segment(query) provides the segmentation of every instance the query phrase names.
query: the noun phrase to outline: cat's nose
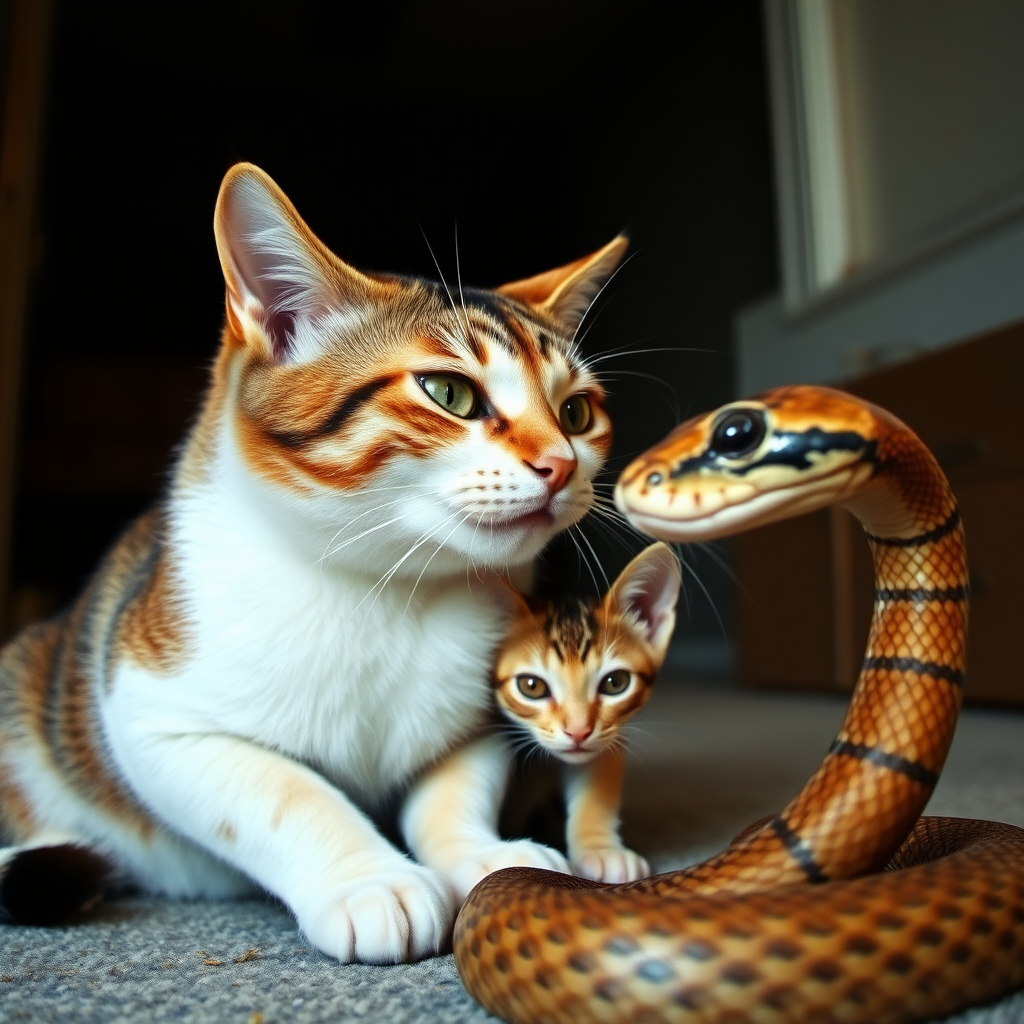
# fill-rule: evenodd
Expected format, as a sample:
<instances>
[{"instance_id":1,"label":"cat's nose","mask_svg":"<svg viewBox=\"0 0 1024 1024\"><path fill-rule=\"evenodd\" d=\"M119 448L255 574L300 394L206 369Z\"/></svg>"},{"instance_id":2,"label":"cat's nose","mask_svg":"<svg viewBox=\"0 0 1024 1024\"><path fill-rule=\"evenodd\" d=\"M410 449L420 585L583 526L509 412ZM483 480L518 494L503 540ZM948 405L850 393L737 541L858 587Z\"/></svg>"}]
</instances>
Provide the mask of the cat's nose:
<instances>
[{"instance_id":1,"label":"cat's nose","mask_svg":"<svg viewBox=\"0 0 1024 1024\"><path fill-rule=\"evenodd\" d=\"M556 455L542 455L530 460L526 460L526 464L544 478L549 493L553 495L559 492L567 483L577 467L577 461L575 457L567 459Z\"/></svg>"},{"instance_id":2,"label":"cat's nose","mask_svg":"<svg viewBox=\"0 0 1024 1024\"><path fill-rule=\"evenodd\" d=\"M581 745L593 732L593 727L588 725L584 725L573 727L565 725L563 730L577 746Z\"/></svg>"}]
</instances>

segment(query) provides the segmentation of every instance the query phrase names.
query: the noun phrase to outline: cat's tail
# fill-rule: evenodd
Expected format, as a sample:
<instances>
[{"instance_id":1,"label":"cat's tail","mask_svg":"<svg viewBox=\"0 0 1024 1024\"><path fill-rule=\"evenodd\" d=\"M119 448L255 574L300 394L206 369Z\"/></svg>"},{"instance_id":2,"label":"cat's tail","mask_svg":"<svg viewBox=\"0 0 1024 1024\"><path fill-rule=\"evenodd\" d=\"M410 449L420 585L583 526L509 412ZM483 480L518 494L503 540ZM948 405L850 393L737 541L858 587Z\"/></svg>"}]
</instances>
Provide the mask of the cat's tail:
<instances>
[{"instance_id":1,"label":"cat's tail","mask_svg":"<svg viewBox=\"0 0 1024 1024\"><path fill-rule=\"evenodd\" d=\"M74 914L89 908L101 899L112 869L108 861L89 847L70 838L50 834L37 837L17 846L0 848L0 921L26 925L49 926L59 924Z\"/></svg>"}]
</instances>

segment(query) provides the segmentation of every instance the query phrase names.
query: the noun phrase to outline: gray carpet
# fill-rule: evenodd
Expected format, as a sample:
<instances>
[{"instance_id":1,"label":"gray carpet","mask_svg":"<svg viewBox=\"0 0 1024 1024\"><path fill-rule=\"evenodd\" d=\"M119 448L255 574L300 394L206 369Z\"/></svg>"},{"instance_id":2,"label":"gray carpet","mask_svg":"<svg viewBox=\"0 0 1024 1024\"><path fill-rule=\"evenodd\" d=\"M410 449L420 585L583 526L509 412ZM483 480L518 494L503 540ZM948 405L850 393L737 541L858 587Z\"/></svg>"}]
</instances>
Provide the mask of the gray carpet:
<instances>
[{"instance_id":1,"label":"gray carpet","mask_svg":"<svg viewBox=\"0 0 1024 1024\"><path fill-rule=\"evenodd\" d=\"M105 905L69 927L50 929L0 927L0 1021L163 1022L269 1024L367 1020L403 1024L423 1021L494 1022L463 990L450 956L398 967L338 966L308 947L286 911L270 901L190 903L134 898ZM748 822L779 809L810 775L833 737L846 704L842 698L780 694L763 695L723 688L674 685L665 679L637 724L625 806L626 839L662 872L714 853ZM932 813L995 818L1024 826L1024 713L968 709L963 715L948 765L928 810ZM1023 1024L1024 991L992 1005L948 1018L957 1024Z\"/></svg>"}]
</instances>

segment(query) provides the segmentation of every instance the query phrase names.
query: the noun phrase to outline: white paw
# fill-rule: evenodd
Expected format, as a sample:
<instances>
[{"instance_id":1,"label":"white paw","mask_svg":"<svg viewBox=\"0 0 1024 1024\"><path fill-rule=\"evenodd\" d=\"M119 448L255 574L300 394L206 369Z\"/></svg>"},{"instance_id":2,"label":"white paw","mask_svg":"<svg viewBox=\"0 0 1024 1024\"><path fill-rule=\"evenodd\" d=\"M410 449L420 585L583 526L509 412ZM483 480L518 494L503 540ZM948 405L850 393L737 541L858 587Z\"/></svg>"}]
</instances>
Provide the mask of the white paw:
<instances>
[{"instance_id":1,"label":"white paw","mask_svg":"<svg viewBox=\"0 0 1024 1024\"><path fill-rule=\"evenodd\" d=\"M552 848L527 840L519 840L496 843L478 848L448 872L448 878L455 889L460 901L464 901L469 892L488 874L506 867L519 866L534 867L566 873L572 873L568 863L562 854Z\"/></svg>"},{"instance_id":2,"label":"white paw","mask_svg":"<svg viewBox=\"0 0 1024 1024\"><path fill-rule=\"evenodd\" d=\"M616 883L631 882L650 875L650 867L647 861L637 853L624 847L615 846L589 849L579 852L579 856L574 859L573 864L578 874L583 877L608 883Z\"/></svg>"},{"instance_id":3,"label":"white paw","mask_svg":"<svg viewBox=\"0 0 1024 1024\"><path fill-rule=\"evenodd\" d=\"M296 912L300 928L319 949L345 963L391 964L418 960L438 953L449 942L455 908L450 888L439 874L417 865L409 863L384 868L377 874L332 885L320 893L308 895Z\"/></svg>"}]
</instances>

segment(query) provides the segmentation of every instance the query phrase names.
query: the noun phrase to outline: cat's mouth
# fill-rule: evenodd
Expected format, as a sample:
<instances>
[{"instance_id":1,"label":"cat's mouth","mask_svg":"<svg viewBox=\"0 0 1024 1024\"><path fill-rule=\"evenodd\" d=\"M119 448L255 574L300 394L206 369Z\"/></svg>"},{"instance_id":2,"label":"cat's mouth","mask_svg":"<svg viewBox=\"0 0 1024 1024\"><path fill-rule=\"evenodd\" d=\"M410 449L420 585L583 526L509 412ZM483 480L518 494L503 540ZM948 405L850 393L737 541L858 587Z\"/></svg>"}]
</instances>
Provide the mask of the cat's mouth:
<instances>
[{"instance_id":1,"label":"cat's mouth","mask_svg":"<svg viewBox=\"0 0 1024 1024\"><path fill-rule=\"evenodd\" d=\"M500 520L492 520L486 521L486 525L495 533L507 533L522 530L534 530L548 527L554 523L554 517L547 507L543 507L525 514Z\"/></svg>"},{"instance_id":2,"label":"cat's mouth","mask_svg":"<svg viewBox=\"0 0 1024 1024\"><path fill-rule=\"evenodd\" d=\"M558 750L558 756L564 760L573 763L582 763L592 759L599 752L595 749L590 749L578 744L572 747Z\"/></svg>"}]
</instances>

